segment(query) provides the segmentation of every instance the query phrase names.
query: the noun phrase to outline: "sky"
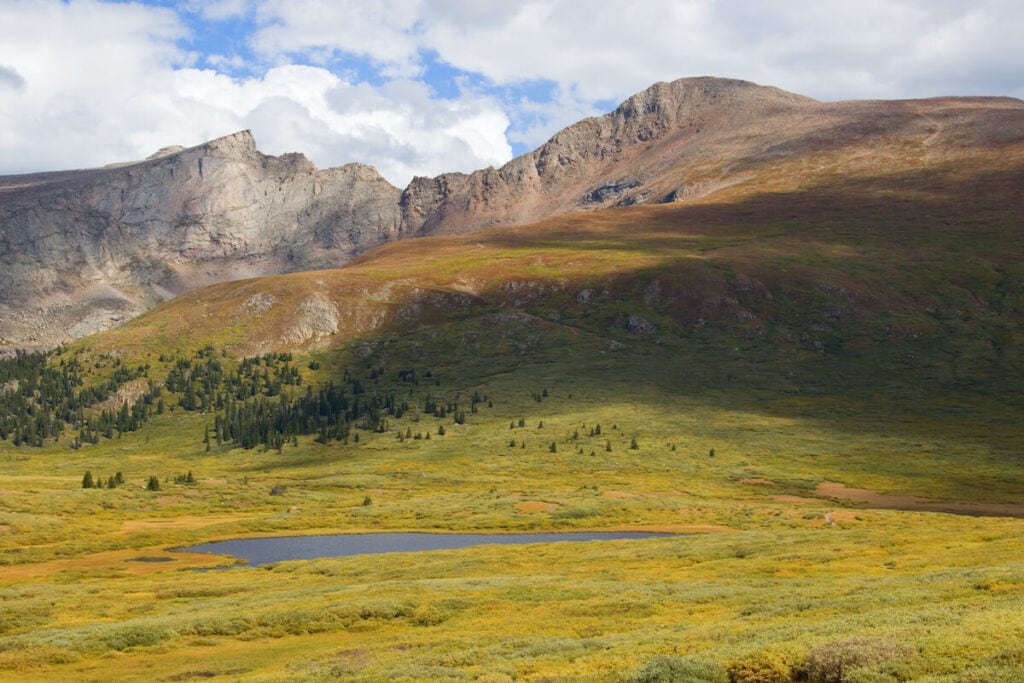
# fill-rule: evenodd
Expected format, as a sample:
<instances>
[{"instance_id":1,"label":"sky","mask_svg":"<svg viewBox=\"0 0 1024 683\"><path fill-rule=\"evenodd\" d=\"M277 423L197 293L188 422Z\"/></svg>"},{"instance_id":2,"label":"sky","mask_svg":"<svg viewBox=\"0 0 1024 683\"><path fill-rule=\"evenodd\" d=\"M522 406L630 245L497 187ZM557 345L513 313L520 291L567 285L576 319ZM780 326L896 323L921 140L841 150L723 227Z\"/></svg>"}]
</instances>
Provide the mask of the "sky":
<instances>
[{"instance_id":1,"label":"sky","mask_svg":"<svg viewBox=\"0 0 1024 683\"><path fill-rule=\"evenodd\" d=\"M1019 0L559 0L143 0L0 0L0 175L88 167L144 158L168 145L190 146L248 128L263 153L303 152L320 168L358 162L373 165L392 183L403 188L412 177L497 166L536 147L566 125L614 109L622 100L654 83L692 76L741 78L823 100L912 98L948 95L1024 96L1024 3Z\"/></svg>"}]
</instances>

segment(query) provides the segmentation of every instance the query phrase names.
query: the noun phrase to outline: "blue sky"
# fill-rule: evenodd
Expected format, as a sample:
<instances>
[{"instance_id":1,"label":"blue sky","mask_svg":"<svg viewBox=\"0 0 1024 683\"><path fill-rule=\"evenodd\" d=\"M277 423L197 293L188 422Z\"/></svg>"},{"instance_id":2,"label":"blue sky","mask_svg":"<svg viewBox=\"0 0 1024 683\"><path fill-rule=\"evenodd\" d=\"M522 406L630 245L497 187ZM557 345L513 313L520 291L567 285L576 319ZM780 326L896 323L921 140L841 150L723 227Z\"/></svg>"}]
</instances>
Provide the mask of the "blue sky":
<instances>
[{"instance_id":1,"label":"blue sky","mask_svg":"<svg viewBox=\"0 0 1024 683\"><path fill-rule=\"evenodd\" d=\"M262 152L274 154L300 150L322 168L356 161L376 166L391 182L403 187L412 176L496 166L541 144L557 130L587 116L601 114L656 81L704 75L741 78L822 99L905 98L956 94L1024 96L1024 4L1016 0L842 0L763 0L646 0L634 3L608 0L525 0L520 2L473 0L382 0L372 3L343 0L155 0L132 2L108 0L1 0L0 5L0 174L90 166L142 158L169 144L192 145L245 128L251 129Z\"/></svg>"}]
</instances>

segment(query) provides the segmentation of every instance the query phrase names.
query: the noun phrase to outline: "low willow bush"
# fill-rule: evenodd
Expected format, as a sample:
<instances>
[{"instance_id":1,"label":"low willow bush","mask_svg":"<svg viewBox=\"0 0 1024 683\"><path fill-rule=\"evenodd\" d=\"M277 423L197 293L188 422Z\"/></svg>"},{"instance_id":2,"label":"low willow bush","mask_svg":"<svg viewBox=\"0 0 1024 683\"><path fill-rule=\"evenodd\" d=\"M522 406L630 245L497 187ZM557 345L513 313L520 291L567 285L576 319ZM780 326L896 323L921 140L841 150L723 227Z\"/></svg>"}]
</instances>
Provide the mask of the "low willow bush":
<instances>
[{"instance_id":1,"label":"low willow bush","mask_svg":"<svg viewBox=\"0 0 1024 683\"><path fill-rule=\"evenodd\" d=\"M789 683L793 678L793 666L784 654L773 652L761 652L749 658L730 664L727 669L730 683Z\"/></svg>"},{"instance_id":2,"label":"low willow bush","mask_svg":"<svg viewBox=\"0 0 1024 683\"><path fill-rule=\"evenodd\" d=\"M729 683L729 677L724 667L717 661L693 657L684 657L661 655L656 655L632 678L633 683Z\"/></svg>"},{"instance_id":3,"label":"low willow bush","mask_svg":"<svg viewBox=\"0 0 1024 683\"><path fill-rule=\"evenodd\" d=\"M852 683L861 679L857 674L859 670L909 658L915 651L908 645L884 638L856 637L842 640L823 643L811 648L807 655L806 674L810 683ZM882 672L872 672L877 678Z\"/></svg>"}]
</instances>

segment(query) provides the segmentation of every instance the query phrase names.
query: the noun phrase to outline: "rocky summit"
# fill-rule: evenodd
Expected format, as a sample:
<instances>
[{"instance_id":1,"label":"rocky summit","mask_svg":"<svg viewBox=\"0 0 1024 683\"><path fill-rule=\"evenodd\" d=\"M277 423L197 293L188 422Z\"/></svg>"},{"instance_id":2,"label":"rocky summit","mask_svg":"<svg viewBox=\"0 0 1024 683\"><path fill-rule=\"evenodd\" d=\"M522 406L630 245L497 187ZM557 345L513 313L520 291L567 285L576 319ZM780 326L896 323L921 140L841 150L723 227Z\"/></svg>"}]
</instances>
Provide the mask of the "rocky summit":
<instances>
[{"instance_id":1,"label":"rocky summit","mask_svg":"<svg viewBox=\"0 0 1024 683\"><path fill-rule=\"evenodd\" d=\"M695 78L653 85L604 116L584 120L556 134L547 143L499 168L414 179L404 191L391 185L372 168L358 163L320 171L302 154L262 155L248 130L187 149L167 147L145 160L97 169L0 177L0 347L47 347L117 325L180 293L213 283L272 274L339 267L372 247L392 240L432 234L469 233L493 226L531 222L566 213L619 206L720 200L886 174L917 173L958 164L1018 164L1024 157L1024 102L1007 98L944 98L924 100L824 103L776 89L736 80Z\"/></svg>"}]
</instances>

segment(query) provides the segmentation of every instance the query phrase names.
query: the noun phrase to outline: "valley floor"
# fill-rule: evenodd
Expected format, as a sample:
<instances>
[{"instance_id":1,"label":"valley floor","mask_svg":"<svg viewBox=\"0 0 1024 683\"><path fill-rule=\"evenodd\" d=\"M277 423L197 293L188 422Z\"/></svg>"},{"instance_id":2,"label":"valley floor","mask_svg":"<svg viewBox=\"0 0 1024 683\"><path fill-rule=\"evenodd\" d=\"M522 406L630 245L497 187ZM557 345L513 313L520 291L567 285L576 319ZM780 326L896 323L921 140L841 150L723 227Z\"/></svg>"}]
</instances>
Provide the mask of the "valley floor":
<instances>
[{"instance_id":1,"label":"valley floor","mask_svg":"<svg viewBox=\"0 0 1024 683\"><path fill-rule=\"evenodd\" d=\"M966 414L954 425L936 408L892 416L883 408L866 409L855 397L788 398L710 388L688 391L688 382L654 373L661 359L640 354L573 371L539 363L457 388L489 394L463 424L415 413L347 445L304 437L278 451L203 444L210 416L173 410L144 428L76 451L60 443L39 449L0 445L0 673L21 680L530 680L670 680L681 671L698 672L693 680L777 680L1024 681L1024 520L1009 516L974 516L926 510L1021 515L1019 459L1011 406ZM640 528L677 532L670 538L466 549L278 563L264 567L197 572L232 560L172 550L192 543L243 536L399 530L496 532ZM84 470L107 477L123 469L126 483L114 489L81 489ZM438 372L456 384L478 370ZM150 476L161 482L159 492L145 489ZM624 389L623 377L649 377Z\"/></svg>"}]
</instances>

